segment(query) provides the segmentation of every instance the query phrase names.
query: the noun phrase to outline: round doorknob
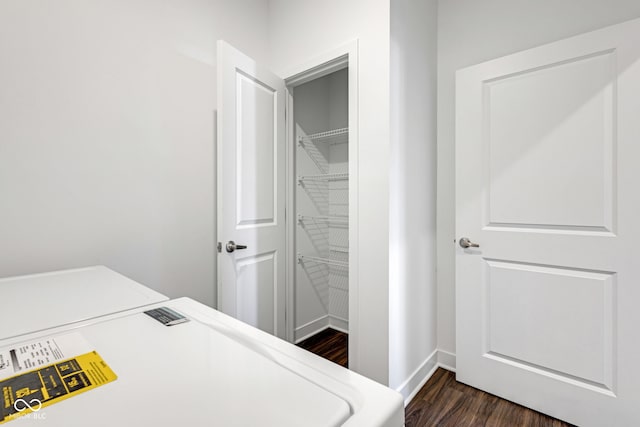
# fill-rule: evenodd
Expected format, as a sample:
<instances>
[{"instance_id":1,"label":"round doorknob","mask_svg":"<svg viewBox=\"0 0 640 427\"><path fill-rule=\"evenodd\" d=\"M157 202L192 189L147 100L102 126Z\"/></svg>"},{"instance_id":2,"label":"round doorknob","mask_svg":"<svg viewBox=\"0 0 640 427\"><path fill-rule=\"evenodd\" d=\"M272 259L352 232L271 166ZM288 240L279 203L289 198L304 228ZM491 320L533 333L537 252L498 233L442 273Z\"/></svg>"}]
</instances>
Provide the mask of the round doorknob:
<instances>
[{"instance_id":1,"label":"round doorknob","mask_svg":"<svg viewBox=\"0 0 640 427\"><path fill-rule=\"evenodd\" d=\"M479 246L480 245L472 242L471 242L469 238L464 237L459 240L459 245L463 248L467 249L468 248L478 248Z\"/></svg>"},{"instance_id":2,"label":"round doorknob","mask_svg":"<svg viewBox=\"0 0 640 427\"><path fill-rule=\"evenodd\" d=\"M241 249L245 249L248 247L245 245L240 245L231 240L232 241L227 242L226 246L226 250L228 253L232 253L233 252L237 249L239 250Z\"/></svg>"}]
</instances>

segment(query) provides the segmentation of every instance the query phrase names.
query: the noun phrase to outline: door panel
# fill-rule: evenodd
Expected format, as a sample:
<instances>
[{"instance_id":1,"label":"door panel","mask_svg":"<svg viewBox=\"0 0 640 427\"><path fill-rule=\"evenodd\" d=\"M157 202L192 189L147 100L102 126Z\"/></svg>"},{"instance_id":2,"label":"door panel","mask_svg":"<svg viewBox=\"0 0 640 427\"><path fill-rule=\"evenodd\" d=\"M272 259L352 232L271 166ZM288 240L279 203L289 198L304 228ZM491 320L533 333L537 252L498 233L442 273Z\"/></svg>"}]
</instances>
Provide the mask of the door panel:
<instances>
[{"instance_id":1,"label":"door panel","mask_svg":"<svg viewBox=\"0 0 640 427\"><path fill-rule=\"evenodd\" d=\"M222 249L218 256L218 308L225 313L279 337L285 337L285 299L286 293L285 272L285 129L284 125L285 97L284 82L265 68L224 42L218 41L218 236ZM225 245L229 240L247 248L228 252Z\"/></svg>"},{"instance_id":2,"label":"door panel","mask_svg":"<svg viewBox=\"0 0 640 427\"><path fill-rule=\"evenodd\" d=\"M613 97L615 54L609 51L502 77L484 83L486 123L482 124L487 131L489 179L489 224L511 226L544 226L561 229L587 228L611 231L612 205L612 171L610 164L612 158L614 105ZM569 193L572 203L563 203Z\"/></svg>"},{"instance_id":3,"label":"door panel","mask_svg":"<svg viewBox=\"0 0 640 427\"><path fill-rule=\"evenodd\" d=\"M275 325L273 320L275 316L274 305L274 297L277 293L278 273L277 256L275 252L236 259L237 273L237 318L262 330L274 334L275 332Z\"/></svg>"},{"instance_id":4,"label":"door panel","mask_svg":"<svg viewBox=\"0 0 640 427\"><path fill-rule=\"evenodd\" d=\"M237 225L243 227L257 226L259 224L272 225L277 223L275 208L277 204L277 177L275 173L278 136L276 130L277 95L275 90L238 72L237 77L238 98L237 113L238 120L237 151L237 210L238 216Z\"/></svg>"},{"instance_id":5,"label":"door panel","mask_svg":"<svg viewBox=\"0 0 640 427\"><path fill-rule=\"evenodd\" d=\"M617 426L640 425L640 346L635 329L640 322L640 294L635 244L640 238L640 197L635 170L640 154L640 43L640 20L635 20L460 70L457 75L456 122L456 237L467 237L481 247L464 249L456 245L457 380L582 426Z\"/></svg>"},{"instance_id":6,"label":"door panel","mask_svg":"<svg viewBox=\"0 0 640 427\"><path fill-rule=\"evenodd\" d=\"M614 274L508 262L486 261L487 273L487 305L486 353L515 362L524 364L591 384L595 384L610 390L611 386L613 321L612 299ZM572 300L576 303L567 306Z\"/></svg>"}]
</instances>

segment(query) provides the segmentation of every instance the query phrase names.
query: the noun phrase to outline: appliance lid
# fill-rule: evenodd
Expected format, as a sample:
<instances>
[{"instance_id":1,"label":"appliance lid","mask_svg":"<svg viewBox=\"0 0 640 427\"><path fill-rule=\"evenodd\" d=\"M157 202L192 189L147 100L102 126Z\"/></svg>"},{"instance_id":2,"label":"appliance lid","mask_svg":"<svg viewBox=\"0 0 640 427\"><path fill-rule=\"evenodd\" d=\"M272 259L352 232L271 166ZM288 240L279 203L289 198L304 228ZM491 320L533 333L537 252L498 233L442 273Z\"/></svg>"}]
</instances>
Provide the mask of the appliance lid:
<instances>
[{"instance_id":1,"label":"appliance lid","mask_svg":"<svg viewBox=\"0 0 640 427\"><path fill-rule=\"evenodd\" d=\"M159 302L169 300L165 296L119 274L103 266L95 266L86 268L0 279L0 306L3 320L0 324L0 340L41 330L55 326L64 325Z\"/></svg>"},{"instance_id":2,"label":"appliance lid","mask_svg":"<svg viewBox=\"0 0 640 427\"><path fill-rule=\"evenodd\" d=\"M287 358L274 349L247 338L242 334L214 320L203 322L201 317L191 315L188 308L170 301L166 306L187 317L189 321L167 326L139 309L98 319L87 324L56 328L19 338L32 341L46 337L55 337L73 332L81 335L101 357L117 376L117 380L43 408L33 417L8 422L24 425L63 427L83 426L148 425L173 427L177 425L272 426L341 426L353 413L350 404L331 390L331 383L310 379L306 371L314 371L297 362L287 366ZM0 341L0 346L14 345L18 339Z\"/></svg>"}]
</instances>

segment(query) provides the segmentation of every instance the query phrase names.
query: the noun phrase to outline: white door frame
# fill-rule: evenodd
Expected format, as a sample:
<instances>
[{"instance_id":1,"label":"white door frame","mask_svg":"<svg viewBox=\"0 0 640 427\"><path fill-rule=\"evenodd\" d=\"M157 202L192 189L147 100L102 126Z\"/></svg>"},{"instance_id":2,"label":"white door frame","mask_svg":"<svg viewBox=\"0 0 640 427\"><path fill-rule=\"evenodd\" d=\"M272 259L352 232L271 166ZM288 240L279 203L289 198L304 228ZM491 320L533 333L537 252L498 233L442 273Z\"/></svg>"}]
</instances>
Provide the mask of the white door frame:
<instances>
[{"instance_id":1,"label":"white door frame","mask_svg":"<svg viewBox=\"0 0 640 427\"><path fill-rule=\"evenodd\" d=\"M355 344L358 331L358 246L358 121L358 41L357 39L314 58L290 71L285 79L285 83L288 90L304 83L342 69L348 67L348 108L349 144L348 148L349 164L349 284L349 333L350 369L357 368L350 362L358 360L354 353L356 351ZM295 154L296 150L295 131L295 124L293 120L293 97L289 91L287 95L286 123L287 169L287 209L287 308L286 323L287 339L292 343L295 338L294 314L295 310L296 244L296 221L294 217L296 202Z\"/></svg>"}]
</instances>

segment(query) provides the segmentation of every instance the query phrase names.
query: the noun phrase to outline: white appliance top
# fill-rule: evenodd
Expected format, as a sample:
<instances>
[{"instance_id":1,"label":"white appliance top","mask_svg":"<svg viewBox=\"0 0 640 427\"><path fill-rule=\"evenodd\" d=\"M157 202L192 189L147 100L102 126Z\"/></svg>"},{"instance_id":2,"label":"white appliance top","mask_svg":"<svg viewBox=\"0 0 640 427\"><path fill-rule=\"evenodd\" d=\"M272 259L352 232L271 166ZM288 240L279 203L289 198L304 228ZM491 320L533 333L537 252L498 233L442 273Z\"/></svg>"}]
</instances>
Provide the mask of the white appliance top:
<instances>
[{"instance_id":1,"label":"white appliance top","mask_svg":"<svg viewBox=\"0 0 640 427\"><path fill-rule=\"evenodd\" d=\"M375 382L190 299L182 298L148 307L139 308L89 321L81 325L67 325L16 338L0 340L0 348L44 338L54 338L71 332L80 334L104 360L118 377L115 381L42 408L35 419L28 418L10 421L6 425L50 427L119 426L251 426L304 427L323 426L401 427L404 422L403 400L399 394ZM142 312L151 308L164 306L185 315L190 321L172 326L166 326Z\"/></svg>"},{"instance_id":2,"label":"white appliance top","mask_svg":"<svg viewBox=\"0 0 640 427\"><path fill-rule=\"evenodd\" d=\"M2 317L0 324L0 339L26 334L55 326L63 325L168 300L166 296L154 291L103 266L85 268L0 279L0 310Z\"/></svg>"}]
</instances>

